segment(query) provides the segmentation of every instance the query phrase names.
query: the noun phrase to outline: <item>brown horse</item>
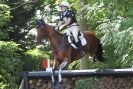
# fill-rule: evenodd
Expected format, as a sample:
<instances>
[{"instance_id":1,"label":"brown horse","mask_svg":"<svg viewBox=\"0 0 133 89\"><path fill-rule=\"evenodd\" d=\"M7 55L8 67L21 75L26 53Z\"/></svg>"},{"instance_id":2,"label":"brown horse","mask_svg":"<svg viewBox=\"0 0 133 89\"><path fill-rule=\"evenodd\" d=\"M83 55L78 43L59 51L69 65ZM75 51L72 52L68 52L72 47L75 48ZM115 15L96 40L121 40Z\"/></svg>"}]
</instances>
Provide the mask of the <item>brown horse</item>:
<instances>
[{"instance_id":1,"label":"brown horse","mask_svg":"<svg viewBox=\"0 0 133 89\"><path fill-rule=\"evenodd\" d=\"M69 44L67 39L67 35L60 34L59 32L54 29L55 28L49 25L45 24L45 23L42 19L42 22L38 25L37 30L36 43L39 44L44 37L48 38L51 44L53 52L54 58L54 63L53 68L57 69L57 67L58 69L60 64L60 68L64 68L65 67L70 63L81 58L83 56L81 56L79 51L74 48ZM104 61L104 59L102 55L103 55L103 51L102 46L100 43L100 40L96 37L94 33L87 31L83 31L85 32L82 32L87 41L87 45L86 45L82 47L83 51L87 54L87 53L95 59L95 58L102 62Z\"/></svg>"}]
</instances>

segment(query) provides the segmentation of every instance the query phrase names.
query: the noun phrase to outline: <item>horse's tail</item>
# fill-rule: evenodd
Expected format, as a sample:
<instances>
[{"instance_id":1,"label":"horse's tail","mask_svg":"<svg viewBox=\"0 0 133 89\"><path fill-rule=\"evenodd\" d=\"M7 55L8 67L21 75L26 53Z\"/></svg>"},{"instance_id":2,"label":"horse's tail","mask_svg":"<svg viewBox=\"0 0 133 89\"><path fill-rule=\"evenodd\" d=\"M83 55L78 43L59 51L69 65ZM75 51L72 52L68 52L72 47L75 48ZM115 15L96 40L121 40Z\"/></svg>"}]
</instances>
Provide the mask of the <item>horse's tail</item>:
<instances>
[{"instance_id":1,"label":"horse's tail","mask_svg":"<svg viewBox=\"0 0 133 89\"><path fill-rule=\"evenodd\" d=\"M96 58L101 62L103 62L104 61L103 52L102 44L100 43L99 42L98 47L96 54Z\"/></svg>"}]
</instances>

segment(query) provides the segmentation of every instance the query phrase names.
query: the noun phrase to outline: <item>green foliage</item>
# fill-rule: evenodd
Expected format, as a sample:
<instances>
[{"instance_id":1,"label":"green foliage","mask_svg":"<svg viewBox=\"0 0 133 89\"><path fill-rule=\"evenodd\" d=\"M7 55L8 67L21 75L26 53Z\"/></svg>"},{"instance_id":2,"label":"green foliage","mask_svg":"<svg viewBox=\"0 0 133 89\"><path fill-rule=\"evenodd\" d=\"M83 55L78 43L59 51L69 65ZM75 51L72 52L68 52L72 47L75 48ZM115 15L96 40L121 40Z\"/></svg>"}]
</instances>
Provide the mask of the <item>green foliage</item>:
<instances>
[{"instance_id":1,"label":"green foliage","mask_svg":"<svg viewBox=\"0 0 133 89\"><path fill-rule=\"evenodd\" d=\"M34 26L35 28L35 24L30 20L32 20L31 18L35 16L35 13L38 8L40 8L41 4L40 6L41 3L40 2L42 1L38 0L40 1L35 1L27 0L29 1L23 0L12 0L14 1L10 0L5 0L7 1L3 1L3 3L9 6L10 6L10 14L12 17L8 23L7 23L1 27L3 33L4 32L6 31L8 33L3 35L8 35L10 36L3 36L4 38L3 40L1 37L1 40L11 41L18 42L16 43L21 44L21 46L19 46L25 50L27 49L26 46L28 45L29 47L28 41L30 41L26 39L26 35L28 34L29 30L31 30Z\"/></svg>"},{"instance_id":2,"label":"green foliage","mask_svg":"<svg viewBox=\"0 0 133 89\"><path fill-rule=\"evenodd\" d=\"M80 68L80 64L78 59L77 61L72 62L68 67L68 69L73 70L75 69L79 69Z\"/></svg>"},{"instance_id":3,"label":"green foliage","mask_svg":"<svg viewBox=\"0 0 133 89\"><path fill-rule=\"evenodd\" d=\"M8 42L0 41L0 53L1 51L0 58L0 81L1 79L0 87L3 89L19 89L16 87L18 87L17 85L19 81L20 74L22 71L23 62L21 61L21 57L17 52L21 50L22 49L18 48L18 44L17 44L13 42Z\"/></svg>"},{"instance_id":4,"label":"green foliage","mask_svg":"<svg viewBox=\"0 0 133 89\"><path fill-rule=\"evenodd\" d=\"M87 11L87 15L86 15L88 22L89 26L93 29L96 29L96 31L101 39L104 49L104 54L107 58L108 61L102 66L106 68L108 68L106 67L113 68L128 67L132 67L133 63L132 62L133 57L131 55L133 51L132 47L132 42L133 35L132 37L133 23L132 25L133 21L132 15L133 16L132 10L133 10L132 5L133 1L129 0L129 2L128 2L124 0L87 0L89 3L84 6L81 10L85 10L84 9ZM96 67L100 65L96 63ZM95 68L95 65L94 64L93 68ZM90 67L92 68L92 66Z\"/></svg>"},{"instance_id":5,"label":"green foliage","mask_svg":"<svg viewBox=\"0 0 133 89\"><path fill-rule=\"evenodd\" d=\"M32 50L27 50L29 51L25 52L25 56L23 60L25 63L24 69L27 71L27 70L31 70L29 71L34 70L38 70L42 69L40 65L41 65L42 60L49 59L50 58L49 53L44 51L45 50L34 49ZM29 66L29 64L30 64L30 65Z\"/></svg>"},{"instance_id":6,"label":"green foliage","mask_svg":"<svg viewBox=\"0 0 133 89\"><path fill-rule=\"evenodd\" d=\"M133 45L132 45L133 43L132 34L133 36L132 32L133 34L133 29L132 24L123 24L123 20L125 23L125 21L129 21L127 19L123 19L121 20L117 20L112 22L108 24L109 23L102 24L100 27L102 34L104 34L104 35L101 39L102 42L105 48L106 51L107 49L106 55L114 61L115 61L119 62L117 63L117 67L118 65L121 67L131 67L133 64L132 62L133 56L131 55L133 51ZM123 26L125 27L124 31L122 27L122 29L121 30L121 25L123 27ZM120 63L122 65L119 65ZM127 26L128 25L130 26Z\"/></svg>"},{"instance_id":7,"label":"green foliage","mask_svg":"<svg viewBox=\"0 0 133 89\"><path fill-rule=\"evenodd\" d=\"M10 10L9 6L4 4L0 4L0 39L2 39L8 37L8 32L7 34L8 30L5 30L1 29L2 26L6 24L6 23L10 21L11 16L10 15Z\"/></svg>"},{"instance_id":8,"label":"green foliage","mask_svg":"<svg viewBox=\"0 0 133 89\"><path fill-rule=\"evenodd\" d=\"M104 55L107 59L106 58L106 62L102 63L94 63L90 62L87 64L91 67L89 68L123 68L132 67L133 65L133 43L133 12L132 14L133 8L133 1L131 0L86 0L90 3L88 3L81 9L84 10L84 9L87 11L87 15L86 15L88 23L91 28L96 31L100 39L101 37L101 42L104 48ZM92 84L97 81L91 80L87 80L89 81L84 80L86 81L82 81L79 83L77 88L84 89L93 89L91 88L86 88L86 85L89 85L89 84L82 86L85 82L86 83L90 82L90 87L91 86L94 86Z\"/></svg>"},{"instance_id":9,"label":"green foliage","mask_svg":"<svg viewBox=\"0 0 133 89\"><path fill-rule=\"evenodd\" d=\"M38 20L36 13L38 9L39 11L40 9L40 16L44 18L46 21L51 23L56 22L54 19L53 15L56 16L58 12L57 5L62 1L66 1L64 0L27 0L29 1L23 0L0 0L0 3L4 3L0 5L0 40L11 41L15 41L13 42L4 42L0 42L0 52L1 50L0 59L1 65L0 72L0 80L2 81L0 84L0 88L5 89L18 89L17 84L19 80L19 76L18 76L22 70L22 66L24 63L24 70L40 70L40 64L41 60L48 58L51 59L51 58L52 52L51 54L49 43L44 42L45 47L41 49L34 49L35 45L34 40L34 35L28 34L31 29L36 27L36 20ZM92 68L119 68L132 67L133 65L133 30L133 0L86 0L87 2L85 6L80 9L83 10L87 12L86 16L89 27L96 31L97 35L100 39L101 37L101 42L104 48L104 55L107 59L108 60L104 63L94 63L90 60L87 64ZM78 89L83 89L83 84L86 83L88 84L84 85L84 89L88 89L87 85L92 86L94 82L93 79L83 81L79 81L78 86L77 84ZM75 0L69 0L72 5L72 9L79 11L80 7L79 5L79 1ZM72 63L69 68L72 69L79 69L79 61L75 61L77 62ZM19 42L20 43L19 47L20 47L27 52L23 53L18 52L19 48L18 47ZM79 14L78 12L77 14L78 18L81 18ZM16 44L14 42L18 43Z\"/></svg>"},{"instance_id":10,"label":"green foliage","mask_svg":"<svg viewBox=\"0 0 133 89\"><path fill-rule=\"evenodd\" d=\"M0 27L4 25L5 23L6 25L6 21L7 23L10 19L10 10L9 6L4 4L0 4Z\"/></svg>"}]
</instances>

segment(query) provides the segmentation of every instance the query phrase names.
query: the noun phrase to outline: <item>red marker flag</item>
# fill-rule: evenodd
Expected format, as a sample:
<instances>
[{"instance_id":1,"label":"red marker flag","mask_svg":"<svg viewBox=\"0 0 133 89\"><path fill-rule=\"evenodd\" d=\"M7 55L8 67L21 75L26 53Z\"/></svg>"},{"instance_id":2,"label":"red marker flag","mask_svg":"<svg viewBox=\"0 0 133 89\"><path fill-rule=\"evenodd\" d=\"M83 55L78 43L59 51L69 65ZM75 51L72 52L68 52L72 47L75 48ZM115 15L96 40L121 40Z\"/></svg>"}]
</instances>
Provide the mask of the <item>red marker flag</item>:
<instances>
[{"instance_id":1,"label":"red marker flag","mask_svg":"<svg viewBox=\"0 0 133 89\"><path fill-rule=\"evenodd\" d=\"M41 64L42 68L48 68L48 60L46 59L44 60L43 60Z\"/></svg>"}]
</instances>

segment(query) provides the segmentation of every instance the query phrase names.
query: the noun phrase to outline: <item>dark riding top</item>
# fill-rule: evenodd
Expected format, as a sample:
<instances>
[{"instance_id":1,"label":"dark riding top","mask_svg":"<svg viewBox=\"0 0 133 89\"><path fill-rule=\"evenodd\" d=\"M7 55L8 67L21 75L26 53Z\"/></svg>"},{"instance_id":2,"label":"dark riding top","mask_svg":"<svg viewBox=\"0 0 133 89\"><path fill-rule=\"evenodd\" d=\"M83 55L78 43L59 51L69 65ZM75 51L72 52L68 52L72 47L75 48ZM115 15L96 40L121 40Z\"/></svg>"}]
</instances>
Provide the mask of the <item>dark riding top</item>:
<instances>
[{"instance_id":1,"label":"dark riding top","mask_svg":"<svg viewBox=\"0 0 133 89\"><path fill-rule=\"evenodd\" d=\"M76 16L75 18L75 13L71 10L67 10L66 12L62 12L59 14L60 20L61 21L65 23L68 18L71 18L71 21L69 25L67 26L69 26L74 23L77 23Z\"/></svg>"}]
</instances>

